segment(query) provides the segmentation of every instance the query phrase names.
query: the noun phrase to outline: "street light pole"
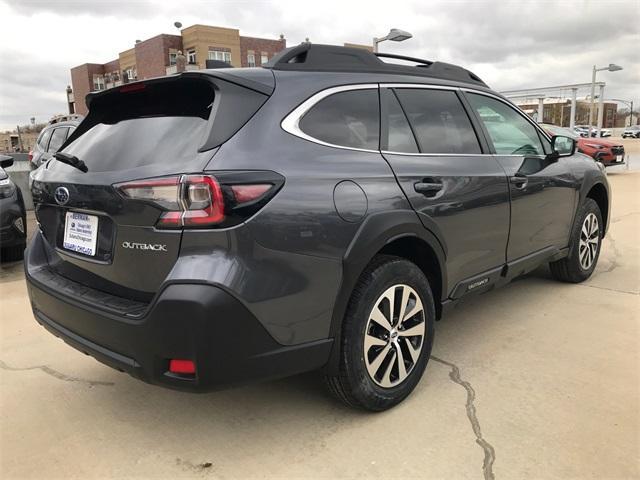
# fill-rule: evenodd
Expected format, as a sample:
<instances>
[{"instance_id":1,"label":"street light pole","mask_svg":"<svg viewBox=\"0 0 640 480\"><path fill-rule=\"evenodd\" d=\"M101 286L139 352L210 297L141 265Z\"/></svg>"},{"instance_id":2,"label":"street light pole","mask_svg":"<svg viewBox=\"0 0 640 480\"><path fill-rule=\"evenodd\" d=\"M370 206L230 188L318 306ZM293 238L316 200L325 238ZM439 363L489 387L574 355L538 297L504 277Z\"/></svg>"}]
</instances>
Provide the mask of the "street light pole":
<instances>
[{"instance_id":1,"label":"street light pole","mask_svg":"<svg viewBox=\"0 0 640 480\"><path fill-rule=\"evenodd\" d=\"M591 94L591 98L589 114L589 136L591 136L591 126L593 125L594 103L595 92L596 74L599 71L608 71L612 72L622 70L623 68L615 64L610 64L606 67L597 68L595 64L593 67L592 73ZM596 134L598 137L600 134L601 127L600 123L597 127ZM599 112L599 117L601 117L602 112ZM601 86L601 94L603 89Z\"/></svg>"},{"instance_id":2,"label":"street light pole","mask_svg":"<svg viewBox=\"0 0 640 480\"><path fill-rule=\"evenodd\" d=\"M406 31L395 28L392 28L389 33L385 36L380 38L374 37L373 40L373 52L378 54L378 44L382 42L387 40L399 42L412 38L412 34Z\"/></svg>"}]
</instances>

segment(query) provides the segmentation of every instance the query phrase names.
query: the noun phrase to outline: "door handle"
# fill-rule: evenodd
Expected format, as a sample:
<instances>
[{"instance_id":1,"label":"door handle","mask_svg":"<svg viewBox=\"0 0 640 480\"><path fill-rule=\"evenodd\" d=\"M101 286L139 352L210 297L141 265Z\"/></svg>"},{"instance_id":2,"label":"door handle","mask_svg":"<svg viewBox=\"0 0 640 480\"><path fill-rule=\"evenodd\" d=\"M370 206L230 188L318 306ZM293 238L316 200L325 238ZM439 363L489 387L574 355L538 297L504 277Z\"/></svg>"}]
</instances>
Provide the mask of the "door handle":
<instances>
[{"instance_id":1,"label":"door handle","mask_svg":"<svg viewBox=\"0 0 640 480\"><path fill-rule=\"evenodd\" d=\"M423 179L423 181L414 183L414 187L415 191L426 196L434 196L444 188L442 182L431 179Z\"/></svg>"},{"instance_id":2,"label":"door handle","mask_svg":"<svg viewBox=\"0 0 640 480\"><path fill-rule=\"evenodd\" d=\"M514 176L510 177L509 181L512 184L517 188L523 189L522 188L526 187L526 186L528 182L528 177L525 175L521 174L517 174Z\"/></svg>"}]
</instances>

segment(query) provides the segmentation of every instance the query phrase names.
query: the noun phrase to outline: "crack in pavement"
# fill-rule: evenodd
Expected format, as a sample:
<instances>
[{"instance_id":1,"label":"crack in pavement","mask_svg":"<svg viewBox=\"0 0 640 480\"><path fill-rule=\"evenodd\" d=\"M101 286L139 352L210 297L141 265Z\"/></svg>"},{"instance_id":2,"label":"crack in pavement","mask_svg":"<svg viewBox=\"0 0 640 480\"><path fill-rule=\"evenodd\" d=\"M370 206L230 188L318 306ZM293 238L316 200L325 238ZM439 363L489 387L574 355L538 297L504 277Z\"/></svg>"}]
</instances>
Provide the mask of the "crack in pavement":
<instances>
[{"instance_id":1,"label":"crack in pavement","mask_svg":"<svg viewBox=\"0 0 640 480\"><path fill-rule=\"evenodd\" d=\"M495 450L493 446L483 438L480 425L476 413L476 409L474 404L475 396L475 391L469 382L462 380L460 376L460 369L454 364L431 355L430 359L449 367L451 370L449 374L450 379L455 383L461 386L465 389L467 394L466 409L467 416L471 424L474 433L476 437L476 443L484 450L483 472L485 480L494 480L495 478L493 471L493 464L495 460Z\"/></svg>"},{"instance_id":2,"label":"crack in pavement","mask_svg":"<svg viewBox=\"0 0 640 480\"><path fill-rule=\"evenodd\" d=\"M21 371L40 370L49 375L55 378L63 381L83 383L88 385L91 387L99 385L100 386L113 386L114 382L106 382L89 380L67 375L56 370L46 365L27 367L13 367L0 360L0 369L11 371Z\"/></svg>"}]
</instances>

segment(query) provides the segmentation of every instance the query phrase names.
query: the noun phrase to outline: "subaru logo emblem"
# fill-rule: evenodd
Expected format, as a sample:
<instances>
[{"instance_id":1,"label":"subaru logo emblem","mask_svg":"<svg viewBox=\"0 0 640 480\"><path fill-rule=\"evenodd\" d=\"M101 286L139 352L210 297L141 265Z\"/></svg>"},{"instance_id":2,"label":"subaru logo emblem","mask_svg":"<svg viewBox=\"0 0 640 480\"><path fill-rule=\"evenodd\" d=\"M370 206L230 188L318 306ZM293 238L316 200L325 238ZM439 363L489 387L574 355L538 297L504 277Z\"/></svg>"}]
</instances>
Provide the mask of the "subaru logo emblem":
<instances>
[{"instance_id":1,"label":"subaru logo emblem","mask_svg":"<svg viewBox=\"0 0 640 480\"><path fill-rule=\"evenodd\" d=\"M65 187L61 187L61 186L56 188L54 195L55 200L59 205L63 205L67 203L70 197L69 190Z\"/></svg>"}]
</instances>

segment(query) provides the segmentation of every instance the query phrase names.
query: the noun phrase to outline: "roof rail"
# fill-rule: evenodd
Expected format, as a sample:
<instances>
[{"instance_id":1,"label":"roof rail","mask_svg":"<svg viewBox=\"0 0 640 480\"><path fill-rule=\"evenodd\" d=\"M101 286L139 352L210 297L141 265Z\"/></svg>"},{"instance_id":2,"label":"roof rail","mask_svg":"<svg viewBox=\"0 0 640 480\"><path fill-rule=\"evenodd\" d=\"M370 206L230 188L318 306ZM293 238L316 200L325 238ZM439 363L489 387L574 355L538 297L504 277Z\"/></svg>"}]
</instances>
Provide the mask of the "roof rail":
<instances>
[{"instance_id":1,"label":"roof rail","mask_svg":"<svg viewBox=\"0 0 640 480\"><path fill-rule=\"evenodd\" d=\"M437 62L406 56L383 53L374 53L364 49L330 45L313 44L306 42L299 45L285 49L273 57L264 67L276 70L303 71L349 72L396 74L437 78L479 85L487 86L477 75L459 66L442 62ZM418 64L414 66L383 62L380 58L386 58L410 61Z\"/></svg>"}]
</instances>

